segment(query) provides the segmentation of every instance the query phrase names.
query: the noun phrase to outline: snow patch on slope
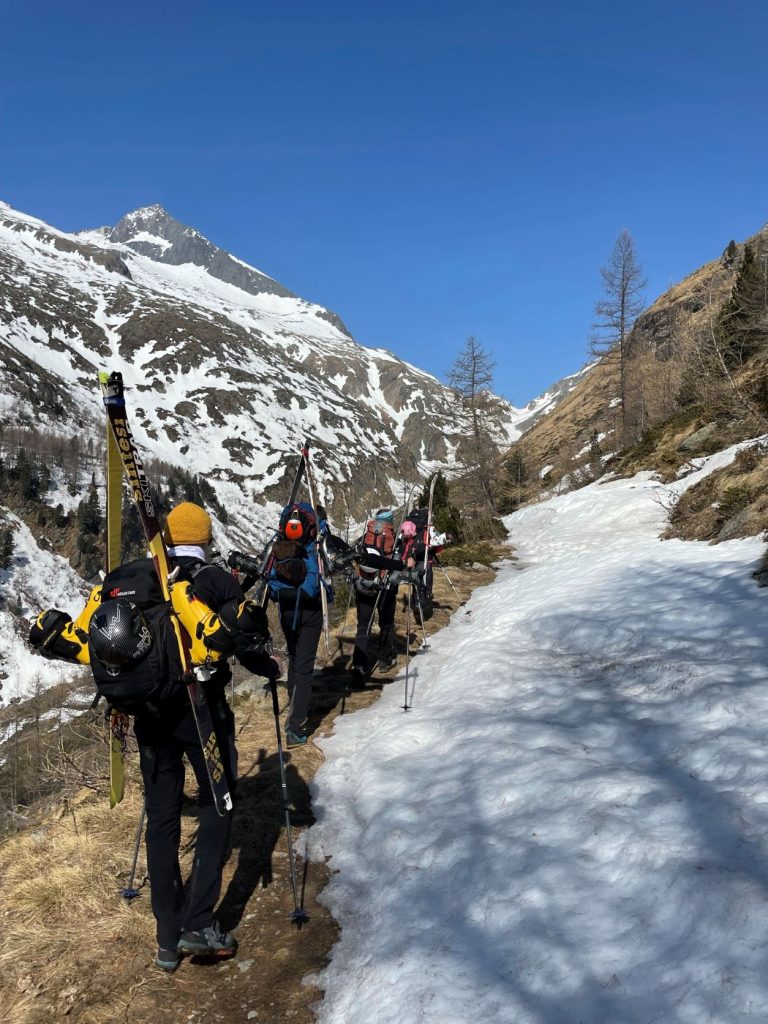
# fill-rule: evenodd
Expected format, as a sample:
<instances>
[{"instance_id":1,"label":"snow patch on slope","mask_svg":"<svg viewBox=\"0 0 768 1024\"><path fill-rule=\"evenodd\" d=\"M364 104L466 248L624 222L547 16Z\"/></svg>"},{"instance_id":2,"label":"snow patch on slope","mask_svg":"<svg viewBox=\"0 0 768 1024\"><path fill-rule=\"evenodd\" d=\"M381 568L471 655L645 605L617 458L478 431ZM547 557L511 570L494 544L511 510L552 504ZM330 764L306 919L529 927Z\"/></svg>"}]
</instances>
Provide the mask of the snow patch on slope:
<instances>
[{"instance_id":1,"label":"snow patch on slope","mask_svg":"<svg viewBox=\"0 0 768 1024\"><path fill-rule=\"evenodd\" d=\"M46 689L53 685L76 678L84 671L81 667L47 659L34 652L26 643L30 620L43 609L56 607L75 617L82 608L88 588L64 559L40 548L28 528L13 514L0 508L4 520L14 530L14 549L9 569L0 569L0 645L4 651L2 669L4 676L0 696L5 704L17 698L24 699L33 696L37 689ZM10 605L19 613L11 614Z\"/></svg>"}]
</instances>

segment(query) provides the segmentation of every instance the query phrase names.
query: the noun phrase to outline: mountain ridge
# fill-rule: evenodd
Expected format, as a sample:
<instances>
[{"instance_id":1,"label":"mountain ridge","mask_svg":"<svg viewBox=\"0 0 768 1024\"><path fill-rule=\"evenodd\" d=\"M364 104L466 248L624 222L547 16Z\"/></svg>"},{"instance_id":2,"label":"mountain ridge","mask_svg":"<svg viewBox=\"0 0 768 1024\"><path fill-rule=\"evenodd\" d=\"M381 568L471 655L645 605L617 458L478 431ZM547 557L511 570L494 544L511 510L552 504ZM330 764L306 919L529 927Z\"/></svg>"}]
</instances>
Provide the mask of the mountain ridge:
<instances>
[{"instance_id":1,"label":"mountain ridge","mask_svg":"<svg viewBox=\"0 0 768 1024\"><path fill-rule=\"evenodd\" d=\"M375 455L385 464L374 480L364 478L342 502L345 508L397 480L439 468L451 469L460 440L452 392L435 377L385 350L359 346L336 313L298 297L267 275L224 252L156 204L127 213L116 226L68 234L3 204L0 208L0 276L7 297L0 321L0 409L8 416L8 405L56 430L56 418L34 406L42 382L62 409L75 413L72 422L92 432L101 415L90 382L104 363L121 370L144 400L137 410L139 440L159 458L210 474L215 481L257 479L263 491L280 482L279 464L295 449L294 438L312 435L321 452L340 452L344 473L320 465L320 476L338 505L339 483L365 472L357 447L366 461ZM503 436L510 442L540 410L503 404ZM207 424L226 429L225 436L208 431L194 467L182 448L193 443L183 435ZM406 474L396 461L411 463ZM234 396L243 400L240 418ZM11 366L18 384L10 386Z\"/></svg>"}]
</instances>

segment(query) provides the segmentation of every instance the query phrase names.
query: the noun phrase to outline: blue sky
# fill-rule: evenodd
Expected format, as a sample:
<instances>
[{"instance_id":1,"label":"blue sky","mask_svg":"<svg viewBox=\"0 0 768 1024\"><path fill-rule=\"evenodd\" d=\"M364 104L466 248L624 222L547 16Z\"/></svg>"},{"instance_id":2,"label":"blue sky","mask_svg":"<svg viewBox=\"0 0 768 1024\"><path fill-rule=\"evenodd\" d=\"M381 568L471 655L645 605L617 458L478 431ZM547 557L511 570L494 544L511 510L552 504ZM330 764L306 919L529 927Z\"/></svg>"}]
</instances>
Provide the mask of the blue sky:
<instances>
[{"instance_id":1,"label":"blue sky","mask_svg":"<svg viewBox=\"0 0 768 1024\"><path fill-rule=\"evenodd\" d=\"M768 5L760 2L473 2L245 2L66 3L5 0L0 7L0 198L65 230L114 222L129 209L160 201L178 218L298 292L339 312L361 343L384 346L442 377L468 334L476 334L497 359L497 388L519 405L583 363L600 271L621 228L632 231L649 280L648 298L768 220L765 41L768 36Z\"/></svg>"}]
</instances>

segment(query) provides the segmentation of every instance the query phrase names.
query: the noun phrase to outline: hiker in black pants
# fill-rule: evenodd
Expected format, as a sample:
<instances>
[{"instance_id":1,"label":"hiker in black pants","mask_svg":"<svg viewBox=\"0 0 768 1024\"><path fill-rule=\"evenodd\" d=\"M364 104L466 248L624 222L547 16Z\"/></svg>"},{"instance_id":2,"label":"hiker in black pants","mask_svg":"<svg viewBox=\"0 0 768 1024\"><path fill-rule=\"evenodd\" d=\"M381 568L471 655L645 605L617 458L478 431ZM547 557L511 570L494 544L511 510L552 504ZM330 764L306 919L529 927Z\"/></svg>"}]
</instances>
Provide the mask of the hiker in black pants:
<instances>
[{"instance_id":1,"label":"hiker in black pants","mask_svg":"<svg viewBox=\"0 0 768 1024\"><path fill-rule=\"evenodd\" d=\"M308 740L308 720L316 654L323 627L322 588L330 605L333 599L333 590L329 579L321 569L320 544L324 543L329 531L322 506L317 511L307 502L292 502L282 510L277 532L272 545L272 564L267 578L270 598L277 603L281 626L285 637L289 659L287 682L290 700L285 726L286 747L304 746Z\"/></svg>"},{"instance_id":2,"label":"hiker in black pants","mask_svg":"<svg viewBox=\"0 0 768 1024\"><path fill-rule=\"evenodd\" d=\"M370 566L381 564L382 559L390 560L395 552L396 541L392 511L388 508L380 508L368 522L357 547L360 554L354 579L357 625L352 666L352 689L364 689L370 667L369 645L371 629L371 620L375 611L378 616L379 632L379 643L377 667L385 671L395 666L394 642L395 636L394 627L397 593L397 583L387 571ZM390 563L402 569L402 563L397 561Z\"/></svg>"},{"instance_id":3,"label":"hiker in black pants","mask_svg":"<svg viewBox=\"0 0 768 1024\"><path fill-rule=\"evenodd\" d=\"M236 951L236 941L231 934L222 932L212 913L219 897L230 834L232 813L220 818L216 810L193 714L187 696L182 694L177 705L161 715L136 715L134 730L137 738L147 806L146 844L153 912L157 920L158 965L169 970L182 954L231 955ZM219 611L229 602L241 603L245 597L237 580L222 567L206 564L207 548L211 541L211 521L206 511L187 501L171 510L164 533L172 565L194 578L194 594L214 611ZM225 694L232 675L226 659L216 663L211 680L203 684L230 787L234 795L237 777L237 756L234 732L234 718ZM183 755L187 755L198 784L199 821L192 873L183 889L178 857L184 782ZM251 672L269 677L280 674L280 665L263 651L238 654L238 660ZM177 954L163 962L163 951Z\"/></svg>"},{"instance_id":4,"label":"hiker in black pants","mask_svg":"<svg viewBox=\"0 0 768 1024\"><path fill-rule=\"evenodd\" d=\"M92 670L97 681L101 672L114 679L129 670L167 683L167 694L160 703L132 708L145 792L147 817L146 842L152 911L156 919L158 950L154 964L166 972L177 969L182 955L232 956L238 947L233 935L223 932L213 914L220 892L231 827L231 811L222 817L217 813L195 722L186 688L180 681L180 664L175 640L169 644L160 624L149 638L147 620L162 623L149 609L142 613L139 595L158 583L151 559L140 559L116 569L107 576L98 609L91 616L87 637ZM249 671L273 679L281 673L281 665L264 649L268 636L264 611L245 601L242 589L230 573L206 562L211 536L211 520L203 508L185 501L170 512L164 532L170 561L183 579L191 580L195 603L219 614L217 636ZM210 679L203 684L230 789L234 793L237 769L233 714L226 700L226 688L232 676L225 657L212 661ZM185 776L184 755L192 766L198 786L199 822L191 876L183 887L179 862L180 828ZM46 626L52 612L40 615L29 636L32 644L64 657L76 657L62 645L68 617L56 612L55 636ZM119 662L134 634L143 647L141 658Z\"/></svg>"},{"instance_id":5,"label":"hiker in black pants","mask_svg":"<svg viewBox=\"0 0 768 1024\"><path fill-rule=\"evenodd\" d=\"M315 661L323 626L322 608L319 597L311 600L306 597L296 617L293 605L282 603L280 607L280 622L285 637L289 659L289 665L287 682L290 701L285 726L287 746L300 746L307 742L306 728L311 698Z\"/></svg>"}]
</instances>

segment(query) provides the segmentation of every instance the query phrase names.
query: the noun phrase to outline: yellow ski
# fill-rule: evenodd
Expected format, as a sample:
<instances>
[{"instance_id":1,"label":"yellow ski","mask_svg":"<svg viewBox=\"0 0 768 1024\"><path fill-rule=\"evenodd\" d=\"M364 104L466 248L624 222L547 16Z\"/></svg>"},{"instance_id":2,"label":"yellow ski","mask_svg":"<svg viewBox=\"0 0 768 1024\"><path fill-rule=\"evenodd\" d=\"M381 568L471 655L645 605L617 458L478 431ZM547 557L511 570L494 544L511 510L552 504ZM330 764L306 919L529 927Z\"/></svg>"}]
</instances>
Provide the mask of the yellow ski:
<instances>
[{"instance_id":1,"label":"yellow ski","mask_svg":"<svg viewBox=\"0 0 768 1024\"><path fill-rule=\"evenodd\" d=\"M108 418L106 425L106 522L107 528L105 569L107 573L121 565L122 491L122 460ZM110 713L109 728L110 756L110 807L114 808L123 798L125 789L124 768L126 741L130 721L127 715L112 709ZM105 389L102 382L102 394Z\"/></svg>"}]
</instances>

